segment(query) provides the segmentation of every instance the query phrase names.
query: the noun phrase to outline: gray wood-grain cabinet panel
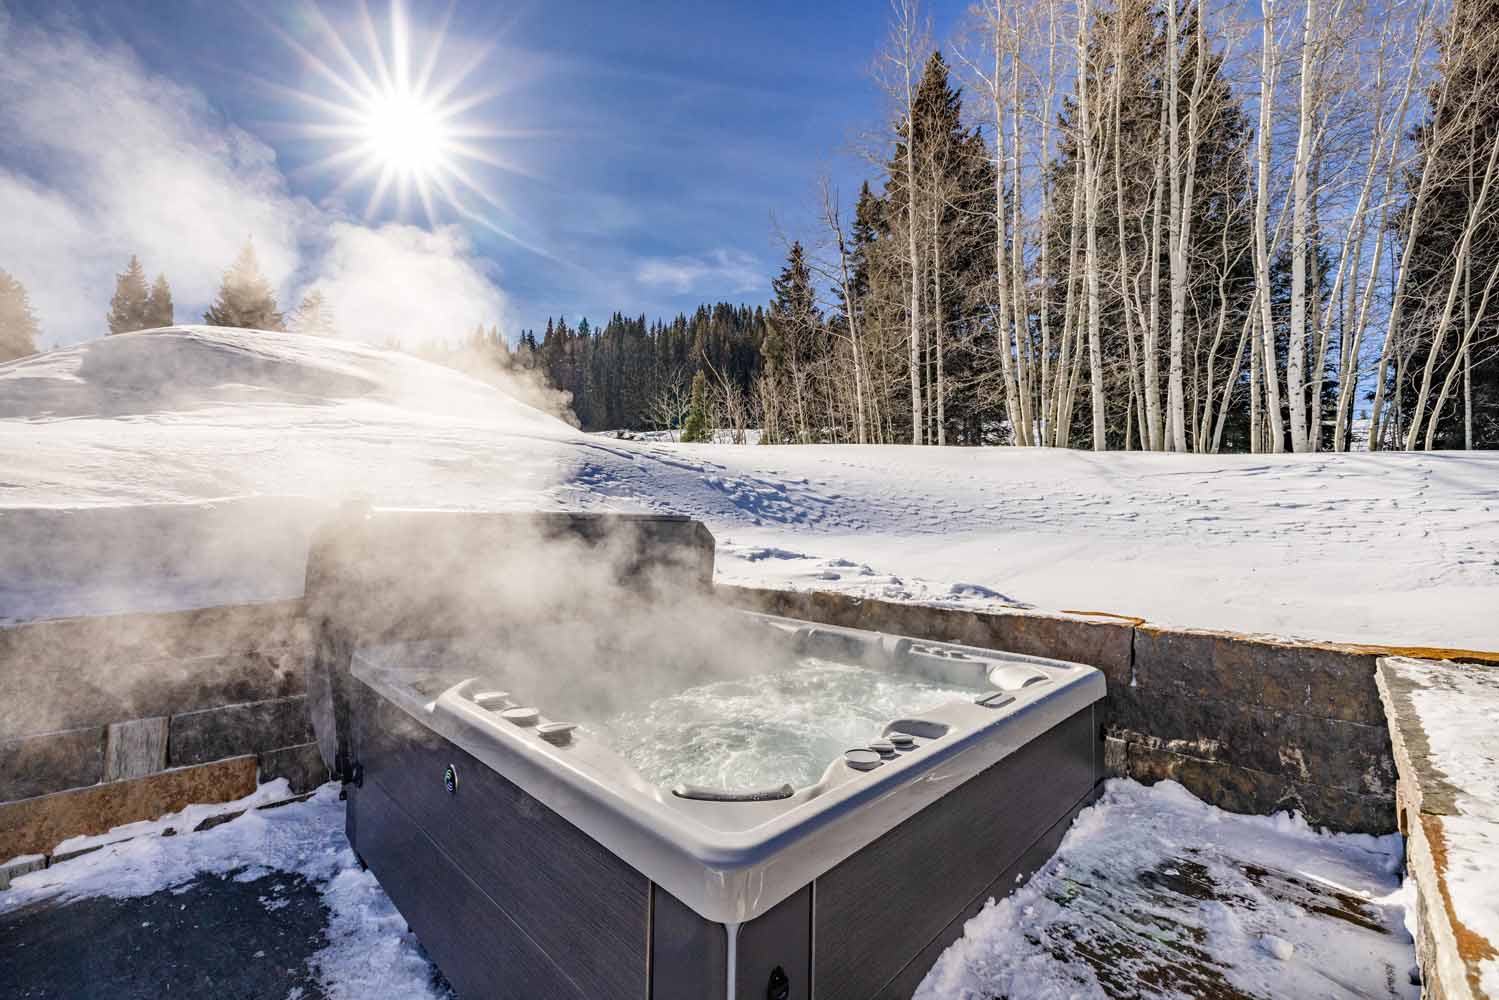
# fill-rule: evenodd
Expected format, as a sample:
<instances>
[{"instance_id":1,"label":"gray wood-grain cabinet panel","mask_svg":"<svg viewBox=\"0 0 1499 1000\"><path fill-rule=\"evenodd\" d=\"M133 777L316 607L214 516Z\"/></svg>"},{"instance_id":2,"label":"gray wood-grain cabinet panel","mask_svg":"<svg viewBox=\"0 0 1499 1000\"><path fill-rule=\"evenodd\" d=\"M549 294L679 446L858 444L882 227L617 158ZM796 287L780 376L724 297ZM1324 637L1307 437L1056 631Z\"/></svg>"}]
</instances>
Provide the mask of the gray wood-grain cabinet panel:
<instances>
[{"instance_id":1,"label":"gray wood-grain cabinet panel","mask_svg":"<svg viewBox=\"0 0 1499 1000\"><path fill-rule=\"evenodd\" d=\"M653 886L654 902L651 926L652 947L650 1000L705 1000L724 996L727 979L727 934L725 925L708 921L659 886Z\"/></svg>"},{"instance_id":2,"label":"gray wood-grain cabinet panel","mask_svg":"<svg viewBox=\"0 0 1499 1000\"><path fill-rule=\"evenodd\" d=\"M867 1000L878 995L924 944L936 938L998 874L1008 868L1093 788L1095 731L1091 709L1085 709L936 801L815 881L815 1000Z\"/></svg>"},{"instance_id":3,"label":"gray wood-grain cabinet panel","mask_svg":"<svg viewBox=\"0 0 1499 1000\"><path fill-rule=\"evenodd\" d=\"M770 993L768 988L774 970L781 969L785 977L786 1000L811 1000L811 984L812 889L809 885L755 919L740 926L736 954L736 979L734 1000L764 1000Z\"/></svg>"},{"instance_id":4,"label":"gray wood-grain cabinet panel","mask_svg":"<svg viewBox=\"0 0 1499 1000\"><path fill-rule=\"evenodd\" d=\"M511 782L356 682L355 748L366 788L374 784L405 810L443 852L460 862L464 871L531 940L567 970L591 1000L645 997L649 885L647 878ZM447 766L454 765L459 776L456 793L446 792L443 779ZM357 851L372 827L360 818L352 826ZM365 858L383 882L385 875L375 860Z\"/></svg>"},{"instance_id":5,"label":"gray wood-grain cabinet panel","mask_svg":"<svg viewBox=\"0 0 1499 1000\"><path fill-rule=\"evenodd\" d=\"M463 1000L587 1000L599 995L581 989L482 889L432 843L431 839L376 783L368 782L350 790L349 816L360 815L358 850L423 945Z\"/></svg>"}]
</instances>

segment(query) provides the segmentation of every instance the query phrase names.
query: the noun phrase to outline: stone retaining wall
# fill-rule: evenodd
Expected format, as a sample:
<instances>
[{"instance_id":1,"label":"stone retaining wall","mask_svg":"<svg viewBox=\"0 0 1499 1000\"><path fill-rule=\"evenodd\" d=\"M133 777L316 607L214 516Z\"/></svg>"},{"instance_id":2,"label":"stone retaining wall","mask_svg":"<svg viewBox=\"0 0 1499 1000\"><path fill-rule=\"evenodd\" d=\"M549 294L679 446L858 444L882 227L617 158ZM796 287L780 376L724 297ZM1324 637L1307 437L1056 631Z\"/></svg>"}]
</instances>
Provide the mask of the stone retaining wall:
<instances>
[{"instance_id":1,"label":"stone retaining wall","mask_svg":"<svg viewBox=\"0 0 1499 1000\"><path fill-rule=\"evenodd\" d=\"M0 628L0 856L48 854L61 840L171 813L193 803L232 801L250 793L258 784L284 776L298 793L327 779L306 709L306 674L313 647L301 600L163 613L63 619Z\"/></svg>"},{"instance_id":2,"label":"stone retaining wall","mask_svg":"<svg viewBox=\"0 0 1499 1000\"><path fill-rule=\"evenodd\" d=\"M749 609L834 624L977 645L1086 663L1105 673L1109 693L1104 704L1106 761L1112 773L1147 782L1175 779L1205 801L1234 812L1260 814L1297 809L1312 824L1342 831L1385 833L1396 829L1394 758L1375 680L1375 663L1385 648L1293 642L1226 633L1162 628L1119 617L1006 610L977 612L858 598L827 592L791 592L719 585L716 590L723 600Z\"/></svg>"}]
</instances>

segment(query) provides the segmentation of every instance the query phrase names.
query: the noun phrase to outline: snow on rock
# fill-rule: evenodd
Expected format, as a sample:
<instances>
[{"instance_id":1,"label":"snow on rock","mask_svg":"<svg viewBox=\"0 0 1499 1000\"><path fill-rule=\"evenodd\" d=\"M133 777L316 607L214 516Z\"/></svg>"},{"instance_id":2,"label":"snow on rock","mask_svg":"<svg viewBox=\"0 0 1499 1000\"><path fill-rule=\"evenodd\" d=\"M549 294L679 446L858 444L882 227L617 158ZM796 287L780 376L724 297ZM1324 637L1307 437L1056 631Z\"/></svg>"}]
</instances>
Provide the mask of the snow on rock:
<instances>
[{"instance_id":1,"label":"snow on rock","mask_svg":"<svg viewBox=\"0 0 1499 1000\"><path fill-rule=\"evenodd\" d=\"M1452 917L1484 941L1499 944L1499 666L1445 663L1419 671L1424 683L1411 689L1410 700L1427 743L1428 763L1445 777L1457 815L1441 816L1441 835L1445 862L1442 872ZM1480 985L1490 997L1499 997L1499 955L1479 956Z\"/></svg>"},{"instance_id":2,"label":"snow on rock","mask_svg":"<svg viewBox=\"0 0 1499 1000\"><path fill-rule=\"evenodd\" d=\"M294 570L313 524L335 503L357 497L382 506L672 511L701 518L719 539L719 579L730 583L822 589L971 608L1009 606L1110 612L1167 624L1336 640L1499 650L1499 454L1231 455L1106 454L1042 449L690 445L583 434L481 382L404 355L321 338L195 327L117 336L0 366L0 548L30 570L0 573L0 620L297 595L300 582ZM164 549L210 553L143 574L138 548L157 549L179 504L188 544ZM103 568L123 582L88 594L88 562L78 552L103 552ZM60 575L43 569L61 552Z\"/></svg>"},{"instance_id":3,"label":"snow on rock","mask_svg":"<svg viewBox=\"0 0 1499 1000\"><path fill-rule=\"evenodd\" d=\"M942 954L916 993L916 999L1022 997L1042 1000L1120 996L1163 998L1206 995L1238 999L1318 996L1322 998L1419 997L1420 987L1409 984L1413 942L1403 923L1407 896L1400 888L1401 838L1317 833L1289 814L1261 817L1230 815L1199 801L1172 781L1147 788L1131 781L1111 780L1099 802L1081 813L1052 860L1013 895L989 905L965 926L964 936Z\"/></svg>"}]
</instances>

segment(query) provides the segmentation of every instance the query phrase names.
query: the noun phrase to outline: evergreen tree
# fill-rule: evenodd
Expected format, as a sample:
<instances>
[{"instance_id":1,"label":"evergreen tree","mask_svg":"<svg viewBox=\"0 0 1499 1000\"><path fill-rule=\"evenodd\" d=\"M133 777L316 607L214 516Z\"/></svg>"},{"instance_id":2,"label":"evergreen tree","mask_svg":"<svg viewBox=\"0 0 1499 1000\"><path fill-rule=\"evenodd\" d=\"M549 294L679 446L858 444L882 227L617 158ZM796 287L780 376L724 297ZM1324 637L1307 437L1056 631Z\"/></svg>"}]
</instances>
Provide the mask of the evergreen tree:
<instances>
[{"instance_id":1,"label":"evergreen tree","mask_svg":"<svg viewBox=\"0 0 1499 1000\"><path fill-rule=\"evenodd\" d=\"M1401 384L1390 396L1397 429L1403 436L1417 414L1412 412L1436 341L1448 295L1455 278L1458 292L1452 315L1437 351L1419 438L1423 444L1426 424L1437 422L1433 443L1438 448L1463 448L1468 444L1467 413L1471 404L1472 448L1499 448L1499 294L1491 293L1485 305L1483 290L1499 262L1499 190L1491 191L1470 239L1470 250L1465 266L1456 261L1464 230L1481 187L1493 144L1499 141L1499 61L1495 55L1499 0L1455 0L1439 66L1444 80L1433 85L1432 106L1440 109L1416 133L1427 163L1429 192L1417 226L1400 322L1410 359L1389 380ZM1402 242L1410 240L1410 216L1422 175L1413 171L1406 176L1408 204L1400 225ZM1456 376L1439 412L1435 408L1449 372ZM1459 347L1469 326L1476 328L1465 359ZM1443 106L1435 96L1445 84L1451 95Z\"/></svg>"},{"instance_id":2,"label":"evergreen tree","mask_svg":"<svg viewBox=\"0 0 1499 1000\"><path fill-rule=\"evenodd\" d=\"M706 379L703 372L699 370L694 377L692 384L690 407L683 425L680 441L688 443L709 442L712 437L712 429L709 425L706 395Z\"/></svg>"},{"instance_id":3,"label":"evergreen tree","mask_svg":"<svg viewBox=\"0 0 1499 1000\"><path fill-rule=\"evenodd\" d=\"M815 389L809 377L811 362L821 354L823 326L816 304L816 296L803 247L799 241L792 243L784 269L771 281L775 297L770 308L763 351L766 363L764 389L762 393L765 426L763 440L773 444L788 439L806 442L813 440L815 421L821 411L814 396Z\"/></svg>"},{"instance_id":4,"label":"evergreen tree","mask_svg":"<svg viewBox=\"0 0 1499 1000\"><path fill-rule=\"evenodd\" d=\"M152 327L147 281L144 269L136 256L132 254L125 270L117 275L116 287L106 319L110 334L122 334Z\"/></svg>"},{"instance_id":5,"label":"evergreen tree","mask_svg":"<svg viewBox=\"0 0 1499 1000\"><path fill-rule=\"evenodd\" d=\"M164 274L159 274L150 291L146 307L148 328L159 328L171 326L174 320L174 309L171 289Z\"/></svg>"},{"instance_id":6,"label":"evergreen tree","mask_svg":"<svg viewBox=\"0 0 1499 1000\"><path fill-rule=\"evenodd\" d=\"M203 316L206 325L277 331L285 330L284 316L279 312L269 281L261 274L252 242L248 240L235 261L225 273L216 299Z\"/></svg>"},{"instance_id":7,"label":"evergreen tree","mask_svg":"<svg viewBox=\"0 0 1499 1000\"><path fill-rule=\"evenodd\" d=\"M0 363L37 353L36 338L39 333L38 324L31 306L26 288L6 271L0 269Z\"/></svg>"},{"instance_id":8,"label":"evergreen tree","mask_svg":"<svg viewBox=\"0 0 1499 1000\"><path fill-rule=\"evenodd\" d=\"M291 319L290 328L295 332L318 336L336 336L337 332L334 314L322 291L315 288L304 297ZM482 336L482 326L479 335Z\"/></svg>"},{"instance_id":9,"label":"evergreen tree","mask_svg":"<svg viewBox=\"0 0 1499 1000\"><path fill-rule=\"evenodd\" d=\"M1165 407L1169 310L1168 197L1160 200L1158 261L1151 261L1150 242L1157 227L1155 195L1158 154L1166 148L1162 122L1166 36L1163 12L1148 0L1125 0L1118 7L1097 12L1087 66L1090 94L1120 95L1117 122L1110 103L1094 109L1099 136L1096 169L1104 187L1097 202L1096 229L1100 271L1106 276L1099 293L1109 448L1143 447L1139 418L1145 387L1131 383L1136 367L1130 359L1126 285L1140 290L1139 310L1150 313L1151 265L1159 272L1158 395ZM1245 151L1251 126L1225 75L1223 53L1205 54L1193 200L1182 211L1192 214L1186 314L1200 319L1189 328L1184 348L1189 438L1195 438L1194 406L1200 404L1208 386L1199 380L1211 362L1216 375L1215 395L1230 371L1242 321L1254 304L1253 243ZM1063 100L1059 156L1050 167L1053 189L1049 242L1051 287L1045 290L1054 324L1063 314L1069 280L1081 287L1081 278L1069 274L1074 186L1082 153L1076 142L1077 99ZM1179 119L1186 122L1198 65L1194 10L1181 27ZM1079 406L1073 413L1071 444L1092 446L1091 413ZM1248 447L1247 412L1225 427L1224 448ZM1212 342L1219 312L1224 313L1226 333L1214 354ZM1124 225L1125 281L1119 279L1121 200ZM1144 351L1145 335L1134 316L1133 336L1137 350ZM1124 54L1116 66L1113 48L1122 33ZM1115 192L1116 171L1123 188L1122 199ZM1247 392L1248 365L1240 376Z\"/></svg>"}]
</instances>

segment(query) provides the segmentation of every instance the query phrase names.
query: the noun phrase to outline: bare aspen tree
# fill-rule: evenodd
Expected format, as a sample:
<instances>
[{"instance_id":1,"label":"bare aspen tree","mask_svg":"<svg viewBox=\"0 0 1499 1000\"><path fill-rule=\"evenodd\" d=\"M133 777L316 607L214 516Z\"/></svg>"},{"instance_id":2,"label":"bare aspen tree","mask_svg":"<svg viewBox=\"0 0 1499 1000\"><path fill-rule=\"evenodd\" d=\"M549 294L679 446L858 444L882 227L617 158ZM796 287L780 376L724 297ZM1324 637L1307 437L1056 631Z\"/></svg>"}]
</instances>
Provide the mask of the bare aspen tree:
<instances>
[{"instance_id":1,"label":"bare aspen tree","mask_svg":"<svg viewBox=\"0 0 1499 1000\"><path fill-rule=\"evenodd\" d=\"M908 306L908 341L913 444L922 445L924 416L922 384L921 260L918 239L918 187L915 142L915 104L917 79L927 46L919 22L919 0L892 0L893 21L891 43L886 59L893 67L897 93L902 102L902 118L906 137L905 160L905 206L907 250L910 279Z\"/></svg>"},{"instance_id":2,"label":"bare aspen tree","mask_svg":"<svg viewBox=\"0 0 1499 1000\"><path fill-rule=\"evenodd\" d=\"M1274 33L1274 0L1262 0L1262 9L1259 118L1256 152L1256 207L1254 229L1256 248L1256 273L1257 295L1260 312L1261 355L1265 386L1265 395L1270 451L1279 452L1284 449L1285 434L1280 405L1278 362L1270 295L1270 262L1268 240L1268 221L1272 114L1278 58L1277 45Z\"/></svg>"},{"instance_id":3,"label":"bare aspen tree","mask_svg":"<svg viewBox=\"0 0 1499 1000\"><path fill-rule=\"evenodd\" d=\"M1085 268L1089 371L1092 411L1093 450L1099 451L1107 449L1101 330L1099 262L1097 231L1098 173L1094 148L1095 136L1091 111L1093 85L1089 79L1089 43L1092 14L1090 0L1080 0L1078 11L1077 42L1077 65L1079 120L1078 142L1083 152L1084 221L1086 244Z\"/></svg>"}]
</instances>

